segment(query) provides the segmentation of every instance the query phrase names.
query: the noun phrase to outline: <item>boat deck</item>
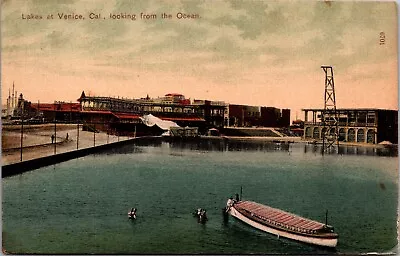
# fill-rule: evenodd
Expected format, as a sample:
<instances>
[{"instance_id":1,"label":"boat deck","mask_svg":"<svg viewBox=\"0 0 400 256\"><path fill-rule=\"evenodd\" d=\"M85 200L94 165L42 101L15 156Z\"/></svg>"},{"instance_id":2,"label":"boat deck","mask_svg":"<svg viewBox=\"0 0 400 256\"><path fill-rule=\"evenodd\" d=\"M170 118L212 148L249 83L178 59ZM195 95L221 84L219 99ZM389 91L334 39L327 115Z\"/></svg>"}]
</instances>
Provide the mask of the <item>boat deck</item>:
<instances>
[{"instance_id":1,"label":"boat deck","mask_svg":"<svg viewBox=\"0 0 400 256\"><path fill-rule=\"evenodd\" d=\"M239 201L234 204L235 208L240 211L245 211L256 217L274 225L282 226L283 227L302 232L315 232L323 228L325 224L286 212L279 209L274 208L264 205L260 204L250 201Z\"/></svg>"}]
</instances>

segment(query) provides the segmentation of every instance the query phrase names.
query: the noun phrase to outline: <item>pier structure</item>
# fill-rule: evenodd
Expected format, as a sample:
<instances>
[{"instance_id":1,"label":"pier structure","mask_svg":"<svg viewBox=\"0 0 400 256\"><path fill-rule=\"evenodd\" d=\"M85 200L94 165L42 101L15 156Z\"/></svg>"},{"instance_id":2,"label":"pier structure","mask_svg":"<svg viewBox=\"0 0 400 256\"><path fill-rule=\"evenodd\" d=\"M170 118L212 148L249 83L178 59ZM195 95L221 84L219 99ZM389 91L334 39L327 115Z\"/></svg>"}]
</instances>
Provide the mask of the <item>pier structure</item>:
<instances>
[{"instance_id":1,"label":"pier structure","mask_svg":"<svg viewBox=\"0 0 400 256\"><path fill-rule=\"evenodd\" d=\"M338 141L347 142L360 143L377 144L381 142L386 141L396 144L398 143L397 129L398 125L398 111L394 110L367 108L361 108L357 109L350 108L336 109L336 111L338 117L337 128L333 127L328 130L328 127L324 126L324 122L322 121L324 109L301 109L305 112L304 121L304 133L303 138L306 140L311 140L322 141L324 132L330 135L334 135L337 131L338 137Z\"/></svg>"}]
</instances>

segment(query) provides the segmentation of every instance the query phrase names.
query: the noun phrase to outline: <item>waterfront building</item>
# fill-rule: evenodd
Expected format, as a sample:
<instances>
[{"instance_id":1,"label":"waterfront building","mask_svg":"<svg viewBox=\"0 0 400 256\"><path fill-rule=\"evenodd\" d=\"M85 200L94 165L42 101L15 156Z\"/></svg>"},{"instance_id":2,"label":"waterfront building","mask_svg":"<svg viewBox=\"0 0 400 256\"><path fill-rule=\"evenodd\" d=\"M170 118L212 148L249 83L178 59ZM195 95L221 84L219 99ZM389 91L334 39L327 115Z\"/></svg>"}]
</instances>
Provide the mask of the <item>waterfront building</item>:
<instances>
[{"instance_id":1,"label":"waterfront building","mask_svg":"<svg viewBox=\"0 0 400 256\"><path fill-rule=\"evenodd\" d=\"M41 102L34 103L30 103L31 112L31 116L41 119L45 121L51 121L56 120L62 122L79 122L81 119L81 108L79 103L56 101L57 102L51 103L39 103Z\"/></svg>"},{"instance_id":2,"label":"waterfront building","mask_svg":"<svg viewBox=\"0 0 400 256\"><path fill-rule=\"evenodd\" d=\"M199 100L194 99L192 103L193 107L194 106L200 107L200 112L202 117L203 117L207 124L207 129L214 128L212 127L222 128L224 125L224 118L225 110L227 105L225 102L221 101Z\"/></svg>"},{"instance_id":3,"label":"waterfront building","mask_svg":"<svg viewBox=\"0 0 400 256\"><path fill-rule=\"evenodd\" d=\"M125 131L131 131L140 129L142 123L139 117L147 114L151 114L163 120L175 121L179 126L199 127L200 132L204 132L208 129L214 127L223 127L223 118L225 106L225 102L204 100L194 100L186 99L183 94L171 93L167 94L163 97L153 98L148 97L139 99L132 99L109 97L87 96L82 92L81 97L77 100L80 101L82 118L85 123L97 124L95 129Z\"/></svg>"},{"instance_id":4,"label":"waterfront building","mask_svg":"<svg viewBox=\"0 0 400 256\"><path fill-rule=\"evenodd\" d=\"M76 122L81 119L80 115L81 109L80 104L78 103L55 101L54 103L39 103L41 102L33 103L25 99L24 98L22 92L18 98L17 102L13 108L12 104L8 105L13 111L10 110L4 111L6 116L16 119L23 119L33 123L44 122L51 122L55 120L62 122Z\"/></svg>"},{"instance_id":5,"label":"waterfront building","mask_svg":"<svg viewBox=\"0 0 400 256\"><path fill-rule=\"evenodd\" d=\"M290 109L282 109L282 110L279 120L279 126L282 127L289 127L290 125Z\"/></svg>"},{"instance_id":6,"label":"waterfront building","mask_svg":"<svg viewBox=\"0 0 400 256\"><path fill-rule=\"evenodd\" d=\"M290 123L290 109L282 109L282 113L280 109L273 107L255 106L241 105L229 104L227 113L228 119L227 119L229 126L238 127L251 127L255 126L270 127L289 127Z\"/></svg>"},{"instance_id":7,"label":"waterfront building","mask_svg":"<svg viewBox=\"0 0 400 256\"><path fill-rule=\"evenodd\" d=\"M237 127L243 127L260 126L261 124L261 114L260 107L258 106L239 105L233 104L229 104L228 109L229 107L229 122L230 126Z\"/></svg>"},{"instance_id":8,"label":"waterfront building","mask_svg":"<svg viewBox=\"0 0 400 256\"><path fill-rule=\"evenodd\" d=\"M339 141L347 142L376 144L384 141L388 141L394 144L398 144L398 111L396 110L365 108L355 109L349 108L347 109L337 109L338 119L338 137ZM305 112L304 125L304 139L322 140L322 135L325 131L321 120L324 109L301 109ZM335 128L332 128L329 132L329 134L335 134Z\"/></svg>"},{"instance_id":9,"label":"waterfront building","mask_svg":"<svg viewBox=\"0 0 400 256\"><path fill-rule=\"evenodd\" d=\"M163 120L173 121L182 127L198 127L201 134L205 134L209 129L214 128L221 130L225 127L251 127L255 126L278 127L289 127L290 117L290 109L285 109L281 110L273 107L266 107L243 105L228 104L223 101L215 101L200 99L187 99L184 95L176 93L169 93L162 97L152 98L148 95L143 98L134 99L115 97L89 96L82 92L77 103L71 103L57 101L53 103L32 103L27 101L22 98L19 101L16 115L23 110L25 118L29 117L51 122L55 120L59 122L78 122L84 124L84 129L96 131L98 130L117 134L133 133L135 130L137 135L144 134L150 129L144 126L140 117L150 114Z\"/></svg>"},{"instance_id":10,"label":"waterfront building","mask_svg":"<svg viewBox=\"0 0 400 256\"><path fill-rule=\"evenodd\" d=\"M21 93L18 98L17 102L12 112L12 117L16 118L25 119L32 117L35 113L33 109L31 107L31 102L26 100L23 98L23 94Z\"/></svg>"},{"instance_id":11,"label":"waterfront building","mask_svg":"<svg viewBox=\"0 0 400 256\"><path fill-rule=\"evenodd\" d=\"M280 115L280 109L278 109L274 107L262 107L261 110L261 114L263 118L262 125L266 127L278 127Z\"/></svg>"}]
</instances>

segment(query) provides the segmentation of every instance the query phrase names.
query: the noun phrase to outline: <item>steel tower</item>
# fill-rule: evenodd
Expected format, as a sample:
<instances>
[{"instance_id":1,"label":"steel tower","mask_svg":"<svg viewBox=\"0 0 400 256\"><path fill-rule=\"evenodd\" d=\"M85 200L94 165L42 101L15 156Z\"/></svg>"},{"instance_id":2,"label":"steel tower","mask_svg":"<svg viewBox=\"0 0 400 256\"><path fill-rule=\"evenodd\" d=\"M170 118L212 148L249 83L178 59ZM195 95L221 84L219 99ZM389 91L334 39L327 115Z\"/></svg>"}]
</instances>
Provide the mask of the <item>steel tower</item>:
<instances>
[{"instance_id":1,"label":"steel tower","mask_svg":"<svg viewBox=\"0 0 400 256\"><path fill-rule=\"evenodd\" d=\"M339 130L338 132L338 115L336 109L336 102L334 85L333 70L332 66L321 66L321 67L325 73L325 87L324 104L324 108L321 119L323 128L322 127L323 149L323 153L332 151L335 147L335 143L338 151L339 142L338 137Z\"/></svg>"}]
</instances>

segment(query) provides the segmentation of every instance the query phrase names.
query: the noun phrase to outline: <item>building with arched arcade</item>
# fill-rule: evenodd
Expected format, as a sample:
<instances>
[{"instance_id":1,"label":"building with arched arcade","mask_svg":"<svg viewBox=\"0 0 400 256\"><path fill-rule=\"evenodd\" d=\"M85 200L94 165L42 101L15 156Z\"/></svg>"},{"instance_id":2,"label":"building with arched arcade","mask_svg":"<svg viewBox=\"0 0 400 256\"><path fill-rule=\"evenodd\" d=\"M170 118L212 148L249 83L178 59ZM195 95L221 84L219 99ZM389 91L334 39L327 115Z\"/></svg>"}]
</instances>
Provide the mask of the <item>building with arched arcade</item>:
<instances>
[{"instance_id":1,"label":"building with arched arcade","mask_svg":"<svg viewBox=\"0 0 400 256\"><path fill-rule=\"evenodd\" d=\"M377 109L367 108L358 109L337 109L338 121L338 137L339 141L357 143L362 143L377 144L383 141L388 141L394 144L398 144L398 111L396 110ZM322 140L323 136L327 128L323 126L321 118L324 109L301 109L305 112L304 125L304 139ZM326 132L331 135L335 134L335 127Z\"/></svg>"}]
</instances>

